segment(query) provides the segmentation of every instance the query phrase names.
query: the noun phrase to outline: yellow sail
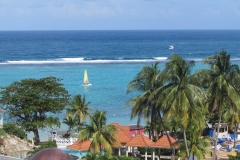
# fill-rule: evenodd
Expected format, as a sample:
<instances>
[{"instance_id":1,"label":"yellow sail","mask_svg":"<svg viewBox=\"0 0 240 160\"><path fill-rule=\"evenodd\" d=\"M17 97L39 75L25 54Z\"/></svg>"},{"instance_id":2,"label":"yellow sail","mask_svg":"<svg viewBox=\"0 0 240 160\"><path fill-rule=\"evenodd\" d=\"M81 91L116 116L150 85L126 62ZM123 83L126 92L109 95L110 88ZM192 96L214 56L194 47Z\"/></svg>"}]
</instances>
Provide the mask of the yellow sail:
<instances>
[{"instance_id":1,"label":"yellow sail","mask_svg":"<svg viewBox=\"0 0 240 160\"><path fill-rule=\"evenodd\" d=\"M91 84L89 82L87 71L87 70L84 71L84 75L83 84L81 85L86 86L90 86Z\"/></svg>"},{"instance_id":2,"label":"yellow sail","mask_svg":"<svg viewBox=\"0 0 240 160\"><path fill-rule=\"evenodd\" d=\"M86 69L84 72L84 83L89 83L87 71Z\"/></svg>"}]
</instances>

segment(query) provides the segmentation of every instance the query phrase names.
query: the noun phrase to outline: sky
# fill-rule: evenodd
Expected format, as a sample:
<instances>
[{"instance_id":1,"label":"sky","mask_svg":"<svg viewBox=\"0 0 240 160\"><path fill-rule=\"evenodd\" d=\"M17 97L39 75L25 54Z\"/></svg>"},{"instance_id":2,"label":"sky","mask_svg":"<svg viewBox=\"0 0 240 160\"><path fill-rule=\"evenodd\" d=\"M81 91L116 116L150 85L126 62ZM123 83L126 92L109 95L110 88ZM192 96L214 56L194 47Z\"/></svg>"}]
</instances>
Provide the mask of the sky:
<instances>
[{"instance_id":1,"label":"sky","mask_svg":"<svg viewBox=\"0 0 240 160\"><path fill-rule=\"evenodd\" d=\"M0 30L169 30L200 29L240 29L240 0L160 0L0 0Z\"/></svg>"}]
</instances>

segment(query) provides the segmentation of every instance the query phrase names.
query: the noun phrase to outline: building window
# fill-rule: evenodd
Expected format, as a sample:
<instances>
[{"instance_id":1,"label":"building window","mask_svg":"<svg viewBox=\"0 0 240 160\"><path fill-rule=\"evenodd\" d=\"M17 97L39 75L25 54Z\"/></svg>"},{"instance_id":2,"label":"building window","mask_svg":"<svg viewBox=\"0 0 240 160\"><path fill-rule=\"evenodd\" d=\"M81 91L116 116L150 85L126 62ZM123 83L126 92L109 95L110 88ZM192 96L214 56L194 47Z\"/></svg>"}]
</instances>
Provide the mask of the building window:
<instances>
[{"instance_id":1,"label":"building window","mask_svg":"<svg viewBox=\"0 0 240 160\"><path fill-rule=\"evenodd\" d=\"M220 128L219 131L221 133L225 132L224 131L224 128Z\"/></svg>"}]
</instances>

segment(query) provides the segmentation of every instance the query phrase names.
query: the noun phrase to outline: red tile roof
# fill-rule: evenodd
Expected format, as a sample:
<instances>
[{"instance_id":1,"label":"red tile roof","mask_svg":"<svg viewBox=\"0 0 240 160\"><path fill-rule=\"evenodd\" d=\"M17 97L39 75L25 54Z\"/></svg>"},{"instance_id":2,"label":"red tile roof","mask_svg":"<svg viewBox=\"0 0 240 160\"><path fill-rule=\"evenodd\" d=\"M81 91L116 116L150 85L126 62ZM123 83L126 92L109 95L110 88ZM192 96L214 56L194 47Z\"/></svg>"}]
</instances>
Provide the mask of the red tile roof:
<instances>
[{"instance_id":1,"label":"red tile roof","mask_svg":"<svg viewBox=\"0 0 240 160\"><path fill-rule=\"evenodd\" d=\"M132 138L129 142L127 142L126 146L130 146L141 147L146 147L154 145L154 142L153 142L143 135L141 134L137 134L136 136Z\"/></svg>"},{"instance_id":2,"label":"red tile roof","mask_svg":"<svg viewBox=\"0 0 240 160\"><path fill-rule=\"evenodd\" d=\"M153 142L146 137L142 134L136 134L136 136L132 138L131 139L129 131L131 129L127 126L121 126L117 123L116 123L111 124L115 126L119 129L118 130L116 133L118 138L117 139L118 141L116 146L114 147L123 146L127 146L142 147L161 148L171 148L166 135L163 135L157 142ZM85 150L89 150L90 146L92 141L90 140L84 141L86 142L80 142L78 139L78 141L71 145L67 146L67 148L74 150L81 150L81 151ZM174 147L174 148L178 148L179 147L175 144L176 140L170 136L169 135L170 140ZM129 132L126 132L127 131Z\"/></svg>"},{"instance_id":3,"label":"red tile roof","mask_svg":"<svg viewBox=\"0 0 240 160\"><path fill-rule=\"evenodd\" d=\"M124 132L125 132L125 134L130 136L130 127L128 126L121 126L121 125L117 123L113 123L111 124L117 127Z\"/></svg>"},{"instance_id":4,"label":"red tile roof","mask_svg":"<svg viewBox=\"0 0 240 160\"><path fill-rule=\"evenodd\" d=\"M157 148L165 148L166 149L171 148L168 140L167 135L163 135L158 141L154 143L155 144L150 147ZM170 140L173 145L174 148L178 148L179 147L175 144L174 144L176 141L174 138L169 135Z\"/></svg>"},{"instance_id":5,"label":"red tile roof","mask_svg":"<svg viewBox=\"0 0 240 160\"><path fill-rule=\"evenodd\" d=\"M90 146L92 141L90 140L89 140L82 142L78 140L79 141L77 141L73 144L66 147L67 148L73 150L81 150L82 151L89 150Z\"/></svg>"},{"instance_id":6,"label":"red tile roof","mask_svg":"<svg viewBox=\"0 0 240 160\"><path fill-rule=\"evenodd\" d=\"M128 126L121 126L121 129L128 135L130 135L130 127Z\"/></svg>"},{"instance_id":7,"label":"red tile roof","mask_svg":"<svg viewBox=\"0 0 240 160\"><path fill-rule=\"evenodd\" d=\"M130 137L129 133L127 133L122 129L122 125L121 127L118 123L113 123L112 125L116 126L118 129L117 133L116 131L117 137L117 141L118 139L117 146L123 146L128 142L130 141Z\"/></svg>"}]
</instances>

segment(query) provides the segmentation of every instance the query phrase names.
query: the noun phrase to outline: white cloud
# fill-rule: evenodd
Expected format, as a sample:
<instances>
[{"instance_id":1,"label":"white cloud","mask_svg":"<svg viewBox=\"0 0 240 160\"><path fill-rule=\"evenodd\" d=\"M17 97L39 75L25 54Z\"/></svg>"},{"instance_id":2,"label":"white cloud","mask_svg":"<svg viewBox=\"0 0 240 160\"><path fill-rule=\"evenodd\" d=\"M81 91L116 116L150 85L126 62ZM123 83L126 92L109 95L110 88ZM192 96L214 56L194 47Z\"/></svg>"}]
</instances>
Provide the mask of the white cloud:
<instances>
[{"instance_id":1,"label":"white cloud","mask_svg":"<svg viewBox=\"0 0 240 160\"><path fill-rule=\"evenodd\" d=\"M97 21L98 26L110 28L110 25L116 26L120 28L123 27L126 29L130 27L129 29L143 25L147 28L160 28L160 30L164 23L164 28L168 28L168 26L173 26L174 22L183 28L187 25L191 25L186 27L191 29L192 23L203 24L207 26L215 25L218 21L221 25L223 19L230 24L236 21L231 20L232 16L240 16L240 8L237 0L232 0L228 3L216 0L204 0L200 1L184 0L179 1L173 0L0 0L0 17L1 23L4 23L7 29L7 24L14 24L17 20L20 25L24 26L28 24L39 27L42 23L47 28L51 23L51 27L57 26L63 26L69 23L69 27L78 25L87 28L94 28ZM16 27L12 25L11 27Z\"/></svg>"},{"instance_id":2,"label":"white cloud","mask_svg":"<svg viewBox=\"0 0 240 160\"><path fill-rule=\"evenodd\" d=\"M112 4L102 3L92 0L85 0L80 2L72 1L46 1L42 1L42 3L36 3L30 2L25 6L21 6L22 10L28 10L28 8L32 9L32 14L35 15L36 13L41 14L39 13L45 14L49 14L50 17L51 15L56 18L59 17L59 18L66 17L70 18L81 17L88 17L115 16L123 14L123 8L120 6Z\"/></svg>"}]
</instances>

